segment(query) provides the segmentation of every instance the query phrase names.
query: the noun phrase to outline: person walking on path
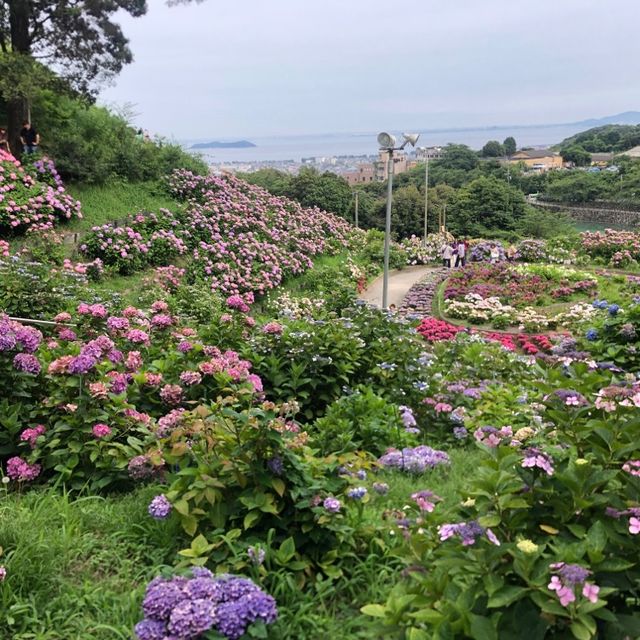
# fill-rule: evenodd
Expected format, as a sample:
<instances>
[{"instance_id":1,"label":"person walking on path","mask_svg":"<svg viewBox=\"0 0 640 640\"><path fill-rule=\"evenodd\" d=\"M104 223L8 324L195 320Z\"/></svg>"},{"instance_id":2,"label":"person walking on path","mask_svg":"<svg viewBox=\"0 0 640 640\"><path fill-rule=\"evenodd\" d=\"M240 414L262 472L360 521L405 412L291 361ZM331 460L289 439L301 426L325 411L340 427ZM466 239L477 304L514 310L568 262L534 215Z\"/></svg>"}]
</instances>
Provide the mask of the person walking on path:
<instances>
[{"instance_id":1,"label":"person walking on path","mask_svg":"<svg viewBox=\"0 0 640 640\"><path fill-rule=\"evenodd\" d=\"M33 127L29 121L25 121L20 132L20 140L23 146L23 153L33 153L37 152L40 141L40 137L37 131Z\"/></svg>"},{"instance_id":2,"label":"person walking on path","mask_svg":"<svg viewBox=\"0 0 640 640\"><path fill-rule=\"evenodd\" d=\"M443 267L447 268L451 268L451 260L453 253L453 249L449 243L445 243L443 246L442 251Z\"/></svg>"},{"instance_id":3,"label":"person walking on path","mask_svg":"<svg viewBox=\"0 0 640 640\"><path fill-rule=\"evenodd\" d=\"M461 239L457 244L457 266L465 267L466 263L466 245L465 241Z\"/></svg>"}]
</instances>

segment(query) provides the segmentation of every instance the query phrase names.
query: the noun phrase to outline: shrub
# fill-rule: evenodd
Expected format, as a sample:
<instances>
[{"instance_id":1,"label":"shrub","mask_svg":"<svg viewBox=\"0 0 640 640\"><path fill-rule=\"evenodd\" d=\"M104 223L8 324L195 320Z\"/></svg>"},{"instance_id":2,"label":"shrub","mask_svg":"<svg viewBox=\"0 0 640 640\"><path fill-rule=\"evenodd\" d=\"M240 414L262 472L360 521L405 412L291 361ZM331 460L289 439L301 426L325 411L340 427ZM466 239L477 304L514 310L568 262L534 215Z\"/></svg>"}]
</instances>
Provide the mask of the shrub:
<instances>
[{"instance_id":1,"label":"shrub","mask_svg":"<svg viewBox=\"0 0 640 640\"><path fill-rule=\"evenodd\" d=\"M353 393L341 397L328 407L324 416L316 420L311 430L312 444L324 455L362 449L380 456L390 446L398 447L411 442L411 438L404 428L398 406L378 395L369 387L357 388Z\"/></svg>"}]
</instances>

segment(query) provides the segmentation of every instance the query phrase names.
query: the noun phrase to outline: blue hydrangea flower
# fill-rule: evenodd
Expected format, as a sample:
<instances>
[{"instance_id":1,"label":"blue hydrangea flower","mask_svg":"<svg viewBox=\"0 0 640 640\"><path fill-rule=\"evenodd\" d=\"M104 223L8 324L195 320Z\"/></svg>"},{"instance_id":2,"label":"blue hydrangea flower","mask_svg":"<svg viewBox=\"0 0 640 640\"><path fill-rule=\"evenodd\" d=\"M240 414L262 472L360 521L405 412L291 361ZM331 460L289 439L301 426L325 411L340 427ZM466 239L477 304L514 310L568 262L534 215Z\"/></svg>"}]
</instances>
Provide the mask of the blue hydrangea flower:
<instances>
[{"instance_id":1,"label":"blue hydrangea flower","mask_svg":"<svg viewBox=\"0 0 640 640\"><path fill-rule=\"evenodd\" d=\"M611 316L616 316L620 308L618 304L612 304L608 307L608 311Z\"/></svg>"},{"instance_id":2,"label":"blue hydrangea flower","mask_svg":"<svg viewBox=\"0 0 640 640\"><path fill-rule=\"evenodd\" d=\"M585 336L587 340L592 341L596 340L598 337L598 332L595 328L591 328L586 332Z\"/></svg>"},{"instance_id":3,"label":"blue hydrangea flower","mask_svg":"<svg viewBox=\"0 0 640 640\"><path fill-rule=\"evenodd\" d=\"M347 491L347 497L357 500L362 500L367 493L367 489L364 487L355 487Z\"/></svg>"}]
</instances>

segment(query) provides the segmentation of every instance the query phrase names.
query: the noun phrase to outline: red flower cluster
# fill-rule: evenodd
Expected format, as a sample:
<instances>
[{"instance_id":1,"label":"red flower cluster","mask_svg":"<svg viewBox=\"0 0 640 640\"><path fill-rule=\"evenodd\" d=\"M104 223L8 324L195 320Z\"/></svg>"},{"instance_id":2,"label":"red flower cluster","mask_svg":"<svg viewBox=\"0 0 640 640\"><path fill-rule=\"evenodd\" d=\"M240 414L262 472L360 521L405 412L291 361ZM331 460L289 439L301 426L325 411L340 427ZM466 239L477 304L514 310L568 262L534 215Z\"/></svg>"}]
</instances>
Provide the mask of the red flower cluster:
<instances>
[{"instance_id":1,"label":"red flower cluster","mask_svg":"<svg viewBox=\"0 0 640 640\"><path fill-rule=\"evenodd\" d=\"M466 330L463 328L432 317L425 317L417 328L418 333L422 335L424 339L431 343L440 341L453 339L457 333Z\"/></svg>"},{"instance_id":2,"label":"red flower cluster","mask_svg":"<svg viewBox=\"0 0 640 640\"><path fill-rule=\"evenodd\" d=\"M481 334L487 339L499 342L506 348L513 351L520 350L529 355L534 355L540 352L549 352L553 345L550 339L544 335L516 334L510 334L491 332Z\"/></svg>"}]
</instances>

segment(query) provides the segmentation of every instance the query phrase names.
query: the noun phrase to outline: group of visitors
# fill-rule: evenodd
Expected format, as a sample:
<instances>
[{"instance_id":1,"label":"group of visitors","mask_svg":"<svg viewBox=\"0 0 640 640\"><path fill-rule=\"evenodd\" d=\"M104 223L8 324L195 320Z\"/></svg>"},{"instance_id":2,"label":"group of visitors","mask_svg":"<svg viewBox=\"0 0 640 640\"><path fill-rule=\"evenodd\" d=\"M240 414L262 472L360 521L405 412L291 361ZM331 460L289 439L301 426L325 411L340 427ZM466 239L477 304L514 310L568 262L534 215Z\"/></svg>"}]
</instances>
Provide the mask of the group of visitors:
<instances>
[{"instance_id":1,"label":"group of visitors","mask_svg":"<svg viewBox=\"0 0 640 640\"><path fill-rule=\"evenodd\" d=\"M441 255L444 267L451 268L465 266L469 243L468 239L461 239L450 243L446 243L442 246Z\"/></svg>"},{"instance_id":2,"label":"group of visitors","mask_svg":"<svg viewBox=\"0 0 640 640\"><path fill-rule=\"evenodd\" d=\"M20 141L23 146L23 151L25 154L37 152L40 142L40 136L39 134L29 121L25 121L20 132ZM0 127L0 150L10 152L10 149L8 135L6 128Z\"/></svg>"}]
</instances>

